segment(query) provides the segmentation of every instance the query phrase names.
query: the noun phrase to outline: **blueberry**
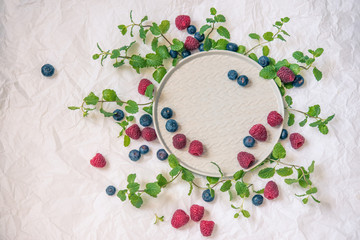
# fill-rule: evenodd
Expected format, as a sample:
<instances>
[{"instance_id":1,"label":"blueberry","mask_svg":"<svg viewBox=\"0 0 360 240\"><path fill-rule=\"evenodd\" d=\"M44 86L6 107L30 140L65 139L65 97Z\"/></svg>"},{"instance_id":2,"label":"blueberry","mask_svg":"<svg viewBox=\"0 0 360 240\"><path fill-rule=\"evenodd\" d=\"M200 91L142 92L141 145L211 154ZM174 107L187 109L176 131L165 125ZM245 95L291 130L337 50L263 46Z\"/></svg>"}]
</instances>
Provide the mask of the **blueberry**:
<instances>
[{"instance_id":1,"label":"blueberry","mask_svg":"<svg viewBox=\"0 0 360 240\"><path fill-rule=\"evenodd\" d=\"M141 116L140 119L140 124L145 127L149 126L151 125L153 121L151 116L149 114L145 114Z\"/></svg>"},{"instance_id":2,"label":"blueberry","mask_svg":"<svg viewBox=\"0 0 360 240\"><path fill-rule=\"evenodd\" d=\"M244 86L243 87L247 85L249 80L248 81L248 77L244 75L240 75L237 80L237 82L240 86Z\"/></svg>"},{"instance_id":3,"label":"blueberry","mask_svg":"<svg viewBox=\"0 0 360 240\"><path fill-rule=\"evenodd\" d=\"M53 66L50 64L47 64L43 65L41 69L41 73L46 77L50 77L54 74L55 70Z\"/></svg>"},{"instance_id":4,"label":"blueberry","mask_svg":"<svg viewBox=\"0 0 360 240\"><path fill-rule=\"evenodd\" d=\"M270 59L266 56L262 56L258 59L258 63L263 67L265 67L269 65L270 63Z\"/></svg>"},{"instance_id":5,"label":"blueberry","mask_svg":"<svg viewBox=\"0 0 360 240\"><path fill-rule=\"evenodd\" d=\"M187 29L187 32L190 34L194 34L196 31L196 27L194 25L190 25Z\"/></svg>"},{"instance_id":6,"label":"blueberry","mask_svg":"<svg viewBox=\"0 0 360 240\"><path fill-rule=\"evenodd\" d=\"M243 144L247 147L249 148L253 147L255 143L255 139L254 138L250 136L246 136L243 140Z\"/></svg>"},{"instance_id":7,"label":"blueberry","mask_svg":"<svg viewBox=\"0 0 360 240\"><path fill-rule=\"evenodd\" d=\"M280 140L281 138L282 140L287 138L288 136L288 131L285 129L283 129L280 136Z\"/></svg>"},{"instance_id":8,"label":"blueberry","mask_svg":"<svg viewBox=\"0 0 360 240\"><path fill-rule=\"evenodd\" d=\"M203 41L205 37L204 34L199 35L201 34L198 32L196 32L194 36L194 38L198 40L200 42L202 42Z\"/></svg>"},{"instance_id":9,"label":"blueberry","mask_svg":"<svg viewBox=\"0 0 360 240\"><path fill-rule=\"evenodd\" d=\"M113 116L114 120L119 121L121 121L124 117L124 112L122 110L118 109L117 109L113 112L114 114Z\"/></svg>"},{"instance_id":10,"label":"blueberry","mask_svg":"<svg viewBox=\"0 0 360 240\"><path fill-rule=\"evenodd\" d=\"M176 121L172 119L171 119L167 121L166 124L166 130L170 132L176 132L178 128L178 125Z\"/></svg>"},{"instance_id":11,"label":"blueberry","mask_svg":"<svg viewBox=\"0 0 360 240\"><path fill-rule=\"evenodd\" d=\"M202 196L203 200L207 202L209 202L213 201L215 196L213 197L212 197L209 189L207 189L203 191Z\"/></svg>"},{"instance_id":12,"label":"blueberry","mask_svg":"<svg viewBox=\"0 0 360 240\"><path fill-rule=\"evenodd\" d=\"M200 52L204 51L204 44L202 43L200 44L198 49L200 50L198 51L202 51Z\"/></svg>"},{"instance_id":13,"label":"blueberry","mask_svg":"<svg viewBox=\"0 0 360 240\"><path fill-rule=\"evenodd\" d=\"M303 85L304 83L304 78L300 75L296 75L294 80L292 84L293 84L294 87L299 87Z\"/></svg>"},{"instance_id":14,"label":"blueberry","mask_svg":"<svg viewBox=\"0 0 360 240\"><path fill-rule=\"evenodd\" d=\"M167 107L163 108L161 112L161 116L166 119L168 119L172 117L173 116L173 112L172 109L168 108L170 107Z\"/></svg>"},{"instance_id":15,"label":"blueberry","mask_svg":"<svg viewBox=\"0 0 360 240\"><path fill-rule=\"evenodd\" d=\"M116 188L115 187L110 185L110 186L107 187L106 190L107 195L111 196L115 194L116 190Z\"/></svg>"},{"instance_id":16,"label":"blueberry","mask_svg":"<svg viewBox=\"0 0 360 240\"><path fill-rule=\"evenodd\" d=\"M138 161L140 159L141 155L141 153L137 150L133 149L135 150L131 150L129 153L129 156L130 160L134 161Z\"/></svg>"},{"instance_id":17,"label":"blueberry","mask_svg":"<svg viewBox=\"0 0 360 240\"><path fill-rule=\"evenodd\" d=\"M234 70L230 70L228 73L228 78L231 80L236 80L238 76L238 73Z\"/></svg>"},{"instance_id":18,"label":"blueberry","mask_svg":"<svg viewBox=\"0 0 360 240\"><path fill-rule=\"evenodd\" d=\"M140 155L147 154L149 151L149 147L147 145L143 145L139 147L139 152L142 154Z\"/></svg>"},{"instance_id":19,"label":"blueberry","mask_svg":"<svg viewBox=\"0 0 360 240\"><path fill-rule=\"evenodd\" d=\"M238 48L238 46L234 43L228 43L226 46L226 50L237 52Z\"/></svg>"},{"instance_id":20,"label":"blueberry","mask_svg":"<svg viewBox=\"0 0 360 240\"><path fill-rule=\"evenodd\" d=\"M183 50L181 54L183 58L185 58L191 55L191 52L187 50L184 50L184 52Z\"/></svg>"},{"instance_id":21,"label":"blueberry","mask_svg":"<svg viewBox=\"0 0 360 240\"><path fill-rule=\"evenodd\" d=\"M173 50L169 50L171 51L169 52L171 57L174 58L176 58L178 56L178 52Z\"/></svg>"},{"instance_id":22,"label":"blueberry","mask_svg":"<svg viewBox=\"0 0 360 240\"><path fill-rule=\"evenodd\" d=\"M157 158L162 161L166 160L168 157L168 153L163 149L159 149L157 152Z\"/></svg>"},{"instance_id":23,"label":"blueberry","mask_svg":"<svg viewBox=\"0 0 360 240\"><path fill-rule=\"evenodd\" d=\"M263 202L263 196L258 194L256 195L252 198L252 203L256 206L260 206Z\"/></svg>"}]
</instances>

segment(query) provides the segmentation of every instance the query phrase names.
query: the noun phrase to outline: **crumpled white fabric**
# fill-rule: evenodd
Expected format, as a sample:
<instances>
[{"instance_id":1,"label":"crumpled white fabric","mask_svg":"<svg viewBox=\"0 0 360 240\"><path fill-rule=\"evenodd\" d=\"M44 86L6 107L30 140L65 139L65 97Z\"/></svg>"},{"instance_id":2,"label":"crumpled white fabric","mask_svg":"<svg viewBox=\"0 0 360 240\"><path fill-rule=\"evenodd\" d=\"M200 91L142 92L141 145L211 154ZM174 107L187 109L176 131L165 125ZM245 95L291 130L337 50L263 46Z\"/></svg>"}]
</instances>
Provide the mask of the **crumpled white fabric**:
<instances>
[{"instance_id":1,"label":"crumpled white fabric","mask_svg":"<svg viewBox=\"0 0 360 240\"><path fill-rule=\"evenodd\" d=\"M355 0L319 1L237 1L233 0L223 1L115 1L64 1L6 0L0 2L0 177L0 239L202 239L198 223L191 222L179 230L172 229L170 222L172 213L179 208L188 212L191 204L202 204L206 210L204 219L216 221L212 239L322 239L360 239L360 211L360 169L358 140L360 136L359 113L359 53L359 2ZM308 126L301 128L297 125L290 130L302 133L307 140L301 150L291 150L288 140L284 142L288 150L286 161L307 166L316 159L316 165L312 180L318 191L317 197L323 202L319 205L311 201L305 206L293 194L304 192L300 188L286 185L280 177L274 177L279 184L280 197L273 201L267 201L259 208L246 201L245 207L251 214L251 219L233 219L234 210L230 206L227 193L219 193L213 203L202 202L200 190L195 189L191 197L187 196L188 184L178 180L156 198L145 197L142 209L133 208L129 202L122 203L116 196L110 197L105 194L105 188L110 184L120 188L125 187L128 173L137 173L139 183L154 181L157 174L169 172L168 163L156 160L155 151L161 147L158 141L150 144L151 152L136 163L128 161L129 149L138 148L142 142L134 142L126 150L117 136L120 129L111 119L105 119L97 112L84 119L80 113L68 110L67 106L81 104L82 98L92 91L98 94L105 88L114 88L122 98L145 102L145 98L136 93L137 82L143 77L151 78L151 71L144 71L139 75L126 66L121 70L114 69L109 61L105 61L104 68L90 57L97 52L97 41L106 50L130 43L131 39L120 34L117 25L129 23L129 11L134 10L134 20L138 21L145 15L157 23L166 17L172 24L168 36L184 39L187 34L179 31L174 27L174 19L179 13L192 16L192 23L199 28L208 16L210 7L214 7L228 19L225 25L231 33L233 42L251 47L256 43L247 36L251 32L262 33L269 30L277 19L287 16L292 19L285 27L291 36L286 43L275 41L271 44L271 56L277 59L290 58L293 51L321 47L326 50L316 64L323 73L323 80L317 83L310 72L303 73L307 83L301 88L290 91L296 108L305 110L308 105L321 104L322 116L337 115L330 125L329 135L325 136ZM100 152L108 159L105 169L95 169L88 163L96 152ZM54 64L57 73L52 79L41 76L40 69L44 63ZM255 182L256 189L263 187L266 181L253 176L245 180ZM165 216L165 222L154 225L155 215ZM147 53L151 47L138 46L138 52ZM111 110L116 107L108 104L107 109ZM231 204L240 205L239 199Z\"/></svg>"}]
</instances>

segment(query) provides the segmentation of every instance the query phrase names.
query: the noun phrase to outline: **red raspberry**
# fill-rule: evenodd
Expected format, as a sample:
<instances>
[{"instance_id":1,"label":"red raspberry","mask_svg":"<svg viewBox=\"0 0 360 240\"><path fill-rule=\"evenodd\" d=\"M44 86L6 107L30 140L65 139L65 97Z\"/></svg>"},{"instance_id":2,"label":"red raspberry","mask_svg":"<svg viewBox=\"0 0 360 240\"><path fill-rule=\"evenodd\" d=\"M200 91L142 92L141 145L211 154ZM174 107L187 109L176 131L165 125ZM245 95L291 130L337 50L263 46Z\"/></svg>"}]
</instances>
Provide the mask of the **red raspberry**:
<instances>
[{"instance_id":1,"label":"red raspberry","mask_svg":"<svg viewBox=\"0 0 360 240\"><path fill-rule=\"evenodd\" d=\"M206 236L211 236L215 223L213 221L209 221L203 220L200 223L200 230L203 236L208 237Z\"/></svg>"},{"instance_id":2,"label":"red raspberry","mask_svg":"<svg viewBox=\"0 0 360 240\"><path fill-rule=\"evenodd\" d=\"M270 126L274 127L279 125L283 122L283 118L279 113L275 111L271 111L268 115L267 117L267 121Z\"/></svg>"},{"instance_id":3,"label":"red raspberry","mask_svg":"<svg viewBox=\"0 0 360 240\"><path fill-rule=\"evenodd\" d=\"M294 133L290 134L290 139L291 145L294 149L298 149L299 148L304 144L305 140L305 139L301 134L297 133Z\"/></svg>"},{"instance_id":4,"label":"red raspberry","mask_svg":"<svg viewBox=\"0 0 360 240\"><path fill-rule=\"evenodd\" d=\"M176 27L180 30L183 30L187 28L188 27L189 27L191 19L190 18L188 15L180 15L176 17L175 22Z\"/></svg>"},{"instance_id":5,"label":"red raspberry","mask_svg":"<svg viewBox=\"0 0 360 240\"><path fill-rule=\"evenodd\" d=\"M239 152L237 156L237 159L241 167L245 169L249 168L254 161L255 161L255 157L251 154L246 152Z\"/></svg>"},{"instance_id":6,"label":"red raspberry","mask_svg":"<svg viewBox=\"0 0 360 240\"><path fill-rule=\"evenodd\" d=\"M201 156L203 152L203 145L200 141L196 140L195 140L191 142L189 148L189 153L195 156Z\"/></svg>"},{"instance_id":7,"label":"red raspberry","mask_svg":"<svg viewBox=\"0 0 360 240\"><path fill-rule=\"evenodd\" d=\"M187 50L193 50L198 48L199 46L199 41L193 37L189 36L188 36L185 41L184 46Z\"/></svg>"},{"instance_id":8,"label":"red raspberry","mask_svg":"<svg viewBox=\"0 0 360 240\"><path fill-rule=\"evenodd\" d=\"M267 139L267 132L265 127L261 124L256 124L249 130L249 134L257 140L260 141L266 141Z\"/></svg>"},{"instance_id":9,"label":"red raspberry","mask_svg":"<svg viewBox=\"0 0 360 240\"><path fill-rule=\"evenodd\" d=\"M95 167L99 168L103 168L106 164L106 161L102 154L98 153L90 160L90 164Z\"/></svg>"},{"instance_id":10,"label":"red raspberry","mask_svg":"<svg viewBox=\"0 0 360 240\"><path fill-rule=\"evenodd\" d=\"M173 138L173 146L177 149L181 149L185 147L186 145L186 136L183 134L176 134Z\"/></svg>"},{"instance_id":11,"label":"red raspberry","mask_svg":"<svg viewBox=\"0 0 360 240\"><path fill-rule=\"evenodd\" d=\"M142 137L147 141L152 141L156 139L157 137L156 133L154 129L150 127L145 127L142 131Z\"/></svg>"},{"instance_id":12,"label":"red raspberry","mask_svg":"<svg viewBox=\"0 0 360 240\"><path fill-rule=\"evenodd\" d=\"M133 124L133 125L126 129L125 133L131 138L136 140L140 138L142 134L141 135L141 131L138 125L137 124Z\"/></svg>"},{"instance_id":13,"label":"red raspberry","mask_svg":"<svg viewBox=\"0 0 360 240\"><path fill-rule=\"evenodd\" d=\"M278 70L277 75L281 80L282 82L286 83L293 82L295 78L295 75L292 70L284 66L282 67Z\"/></svg>"},{"instance_id":14,"label":"red raspberry","mask_svg":"<svg viewBox=\"0 0 360 240\"><path fill-rule=\"evenodd\" d=\"M277 198L279 195L279 191L276 183L272 181L269 181L266 185L264 189L264 194L265 198L269 199L270 200Z\"/></svg>"},{"instance_id":15,"label":"red raspberry","mask_svg":"<svg viewBox=\"0 0 360 240\"><path fill-rule=\"evenodd\" d=\"M190 216L193 221L197 222L201 220L204 214L204 208L205 207L201 206L195 204L191 206L190 211Z\"/></svg>"},{"instance_id":16,"label":"red raspberry","mask_svg":"<svg viewBox=\"0 0 360 240\"><path fill-rule=\"evenodd\" d=\"M145 95L146 90L148 86L152 84L153 83L149 80L144 78L143 80L142 78L138 86L138 90L139 94L144 95Z\"/></svg>"},{"instance_id":17,"label":"red raspberry","mask_svg":"<svg viewBox=\"0 0 360 240\"><path fill-rule=\"evenodd\" d=\"M174 212L174 213L171 220L171 225L176 229L181 227L185 225L189 221L189 217L183 210L179 209Z\"/></svg>"}]
</instances>

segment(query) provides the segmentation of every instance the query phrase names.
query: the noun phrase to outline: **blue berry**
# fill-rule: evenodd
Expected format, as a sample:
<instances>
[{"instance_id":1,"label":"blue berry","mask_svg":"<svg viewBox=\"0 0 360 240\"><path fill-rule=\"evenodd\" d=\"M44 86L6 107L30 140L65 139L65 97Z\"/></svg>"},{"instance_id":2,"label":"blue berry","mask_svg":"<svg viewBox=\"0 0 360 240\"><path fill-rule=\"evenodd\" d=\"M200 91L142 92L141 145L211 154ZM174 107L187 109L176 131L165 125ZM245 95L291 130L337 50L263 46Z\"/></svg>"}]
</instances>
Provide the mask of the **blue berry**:
<instances>
[{"instance_id":1,"label":"blue berry","mask_svg":"<svg viewBox=\"0 0 360 240\"><path fill-rule=\"evenodd\" d=\"M270 59L266 56L262 56L258 59L258 63L263 67L265 67L269 65L270 63Z\"/></svg>"},{"instance_id":2,"label":"blue berry","mask_svg":"<svg viewBox=\"0 0 360 240\"><path fill-rule=\"evenodd\" d=\"M280 136L280 140L281 138L282 140L287 138L288 136L288 131L285 129L283 129Z\"/></svg>"},{"instance_id":3,"label":"blue berry","mask_svg":"<svg viewBox=\"0 0 360 240\"><path fill-rule=\"evenodd\" d=\"M260 206L263 202L263 196L258 194L256 195L252 198L252 203L256 206Z\"/></svg>"},{"instance_id":4,"label":"blue berry","mask_svg":"<svg viewBox=\"0 0 360 240\"><path fill-rule=\"evenodd\" d=\"M248 81L248 77L244 75L240 75L237 80L237 82L240 86L244 86L243 87L247 85L249 80Z\"/></svg>"},{"instance_id":5,"label":"blue berry","mask_svg":"<svg viewBox=\"0 0 360 240\"><path fill-rule=\"evenodd\" d=\"M173 112L171 108L167 107L166 107L164 108L163 108L161 112L161 116L166 119L168 119L172 117L173 116Z\"/></svg>"},{"instance_id":6,"label":"blue berry","mask_svg":"<svg viewBox=\"0 0 360 240\"><path fill-rule=\"evenodd\" d=\"M176 132L178 128L178 125L176 121L172 119L171 119L167 121L166 124L166 130L170 132Z\"/></svg>"},{"instance_id":7,"label":"blue berry","mask_svg":"<svg viewBox=\"0 0 360 240\"><path fill-rule=\"evenodd\" d=\"M121 121L124 117L125 116L123 111L119 109L117 109L113 112L114 114L113 116L114 120L119 121Z\"/></svg>"},{"instance_id":8,"label":"blue berry","mask_svg":"<svg viewBox=\"0 0 360 240\"><path fill-rule=\"evenodd\" d=\"M191 55L191 52L187 50L184 50L181 54L183 58L185 58Z\"/></svg>"},{"instance_id":9,"label":"blue berry","mask_svg":"<svg viewBox=\"0 0 360 240\"><path fill-rule=\"evenodd\" d=\"M47 64L43 65L41 69L41 73L46 77L50 77L54 74L55 70L53 66L50 64Z\"/></svg>"},{"instance_id":10,"label":"blue berry","mask_svg":"<svg viewBox=\"0 0 360 240\"><path fill-rule=\"evenodd\" d=\"M143 145L139 147L139 151L141 154L145 154L149 152L149 147L147 145Z\"/></svg>"},{"instance_id":11,"label":"blue berry","mask_svg":"<svg viewBox=\"0 0 360 240\"><path fill-rule=\"evenodd\" d=\"M201 34L198 32L196 32L194 36L194 38L198 40L200 42L202 42L203 41L205 37L204 34L199 35Z\"/></svg>"},{"instance_id":12,"label":"blue berry","mask_svg":"<svg viewBox=\"0 0 360 240\"><path fill-rule=\"evenodd\" d=\"M300 75L296 75L294 80L292 84L293 84L294 87L299 87L303 85L304 83L304 78Z\"/></svg>"},{"instance_id":13,"label":"blue berry","mask_svg":"<svg viewBox=\"0 0 360 240\"><path fill-rule=\"evenodd\" d=\"M169 53L172 58L176 58L178 56L178 52L173 50L169 50L171 51Z\"/></svg>"},{"instance_id":14,"label":"blue berry","mask_svg":"<svg viewBox=\"0 0 360 240\"><path fill-rule=\"evenodd\" d=\"M196 27L194 25L190 25L187 29L187 32L190 34L194 34L196 31Z\"/></svg>"},{"instance_id":15,"label":"blue berry","mask_svg":"<svg viewBox=\"0 0 360 240\"><path fill-rule=\"evenodd\" d=\"M212 197L209 189L207 189L203 191L202 196L203 200L207 202L209 202L213 201L215 196L213 197Z\"/></svg>"},{"instance_id":16,"label":"blue berry","mask_svg":"<svg viewBox=\"0 0 360 240\"><path fill-rule=\"evenodd\" d=\"M166 160L168 157L168 153L163 149L159 149L157 152L157 158L162 161Z\"/></svg>"},{"instance_id":17,"label":"blue berry","mask_svg":"<svg viewBox=\"0 0 360 240\"><path fill-rule=\"evenodd\" d=\"M247 147L249 148L253 147L255 143L255 139L254 138L250 136L246 136L243 140L243 144Z\"/></svg>"},{"instance_id":18,"label":"blue berry","mask_svg":"<svg viewBox=\"0 0 360 240\"><path fill-rule=\"evenodd\" d=\"M116 190L116 188L115 187L110 185L110 186L107 187L106 190L107 195L111 196L115 194Z\"/></svg>"},{"instance_id":19,"label":"blue berry","mask_svg":"<svg viewBox=\"0 0 360 240\"><path fill-rule=\"evenodd\" d=\"M141 153L137 150L133 149L135 150L131 150L129 153L129 156L130 160L134 161L138 161L140 159L141 155Z\"/></svg>"},{"instance_id":20,"label":"blue berry","mask_svg":"<svg viewBox=\"0 0 360 240\"><path fill-rule=\"evenodd\" d=\"M231 80L236 80L238 76L238 73L234 70L230 70L228 73L228 78Z\"/></svg>"},{"instance_id":21,"label":"blue berry","mask_svg":"<svg viewBox=\"0 0 360 240\"><path fill-rule=\"evenodd\" d=\"M149 126L151 125L153 121L151 116L149 114L145 114L141 116L140 119L140 124L145 127Z\"/></svg>"},{"instance_id":22,"label":"blue berry","mask_svg":"<svg viewBox=\"0 0 360 240\"><path fill-rule=\"evenodd\" d=\"M199 48L198 48L200 52L204 51L204 44L202 42L199 46Z\"/></svg>"},{"instance_id":23,"label":"blue berry","mask_svg":"<svg viewBox=\"0 0 360 240\"><path fill-rule=\"evenodd\" d=\"M237 52L238 48L238 46L234 43L228 43L226 46L226 50Z\"/></svg>"}]
</instances>

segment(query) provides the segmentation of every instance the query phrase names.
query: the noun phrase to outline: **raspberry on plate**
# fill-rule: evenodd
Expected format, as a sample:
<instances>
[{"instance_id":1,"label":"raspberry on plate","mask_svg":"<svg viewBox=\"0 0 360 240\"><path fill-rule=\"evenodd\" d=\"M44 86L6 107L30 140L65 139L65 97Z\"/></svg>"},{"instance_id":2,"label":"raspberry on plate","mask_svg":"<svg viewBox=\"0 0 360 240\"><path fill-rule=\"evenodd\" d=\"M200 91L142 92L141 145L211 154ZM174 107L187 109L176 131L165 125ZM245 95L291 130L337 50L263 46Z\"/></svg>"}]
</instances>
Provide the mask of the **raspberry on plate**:
<instances>
[{"instance_id":1,"label":"raspberry on plate","mask_svg":"<svg viewBox=\"0 0 360 240\"><path fill-rule=\"evenodd\" d=\"M270 126L274 127L279 125L282 124L283 120L283 118L279 113L275 111L271 111L268 115L267 117L267 121Z\"/></svg>"},{"instance_id":2,"label":"raspberry on plate","mask_svg":"<svg viewBox=\"0 0 360 240\"><path fill-rule=\"evenodd\" d=\"M260 141L266 141L267 139L267 132L265 127L261 124L256 124L249 130L249 134L257 140Z\"/></svg>"},{"instance_id":3,"label":"raspberry on plate","mask_svg":"<svg viewBox=\"0 0 360 240\"><path fill-rule=\"evenodd\" d=\"M251 154L246 152L239 152L237 156L237 159L241 167L245 169L249 168L254 162L255 161L255 157Z\"/></svg>"},{"instance_id":4,"label":"raspberry on plate","mask_svg":"<svg viewBox=\"0 0 360 240\"><path fill-rule=\"evenodd\" d=\"M189 153L195 156L201 156L203 153L203 144L199 141L197 140L193 140L190 144L189 149Z\"/></svg>"},{"instance_id":5,"label":"raspberry on plate","mask_svg":"<svg viewBox=\"0 0 360 240\"><path fill-rule=\"evenodd\" d=\"M175 136L174 134L172 141L173 139L173 146L177 149L181 149L185 147L186 145L186 136L183 134L176 134Z\"/></svg>"}]
</instances>

